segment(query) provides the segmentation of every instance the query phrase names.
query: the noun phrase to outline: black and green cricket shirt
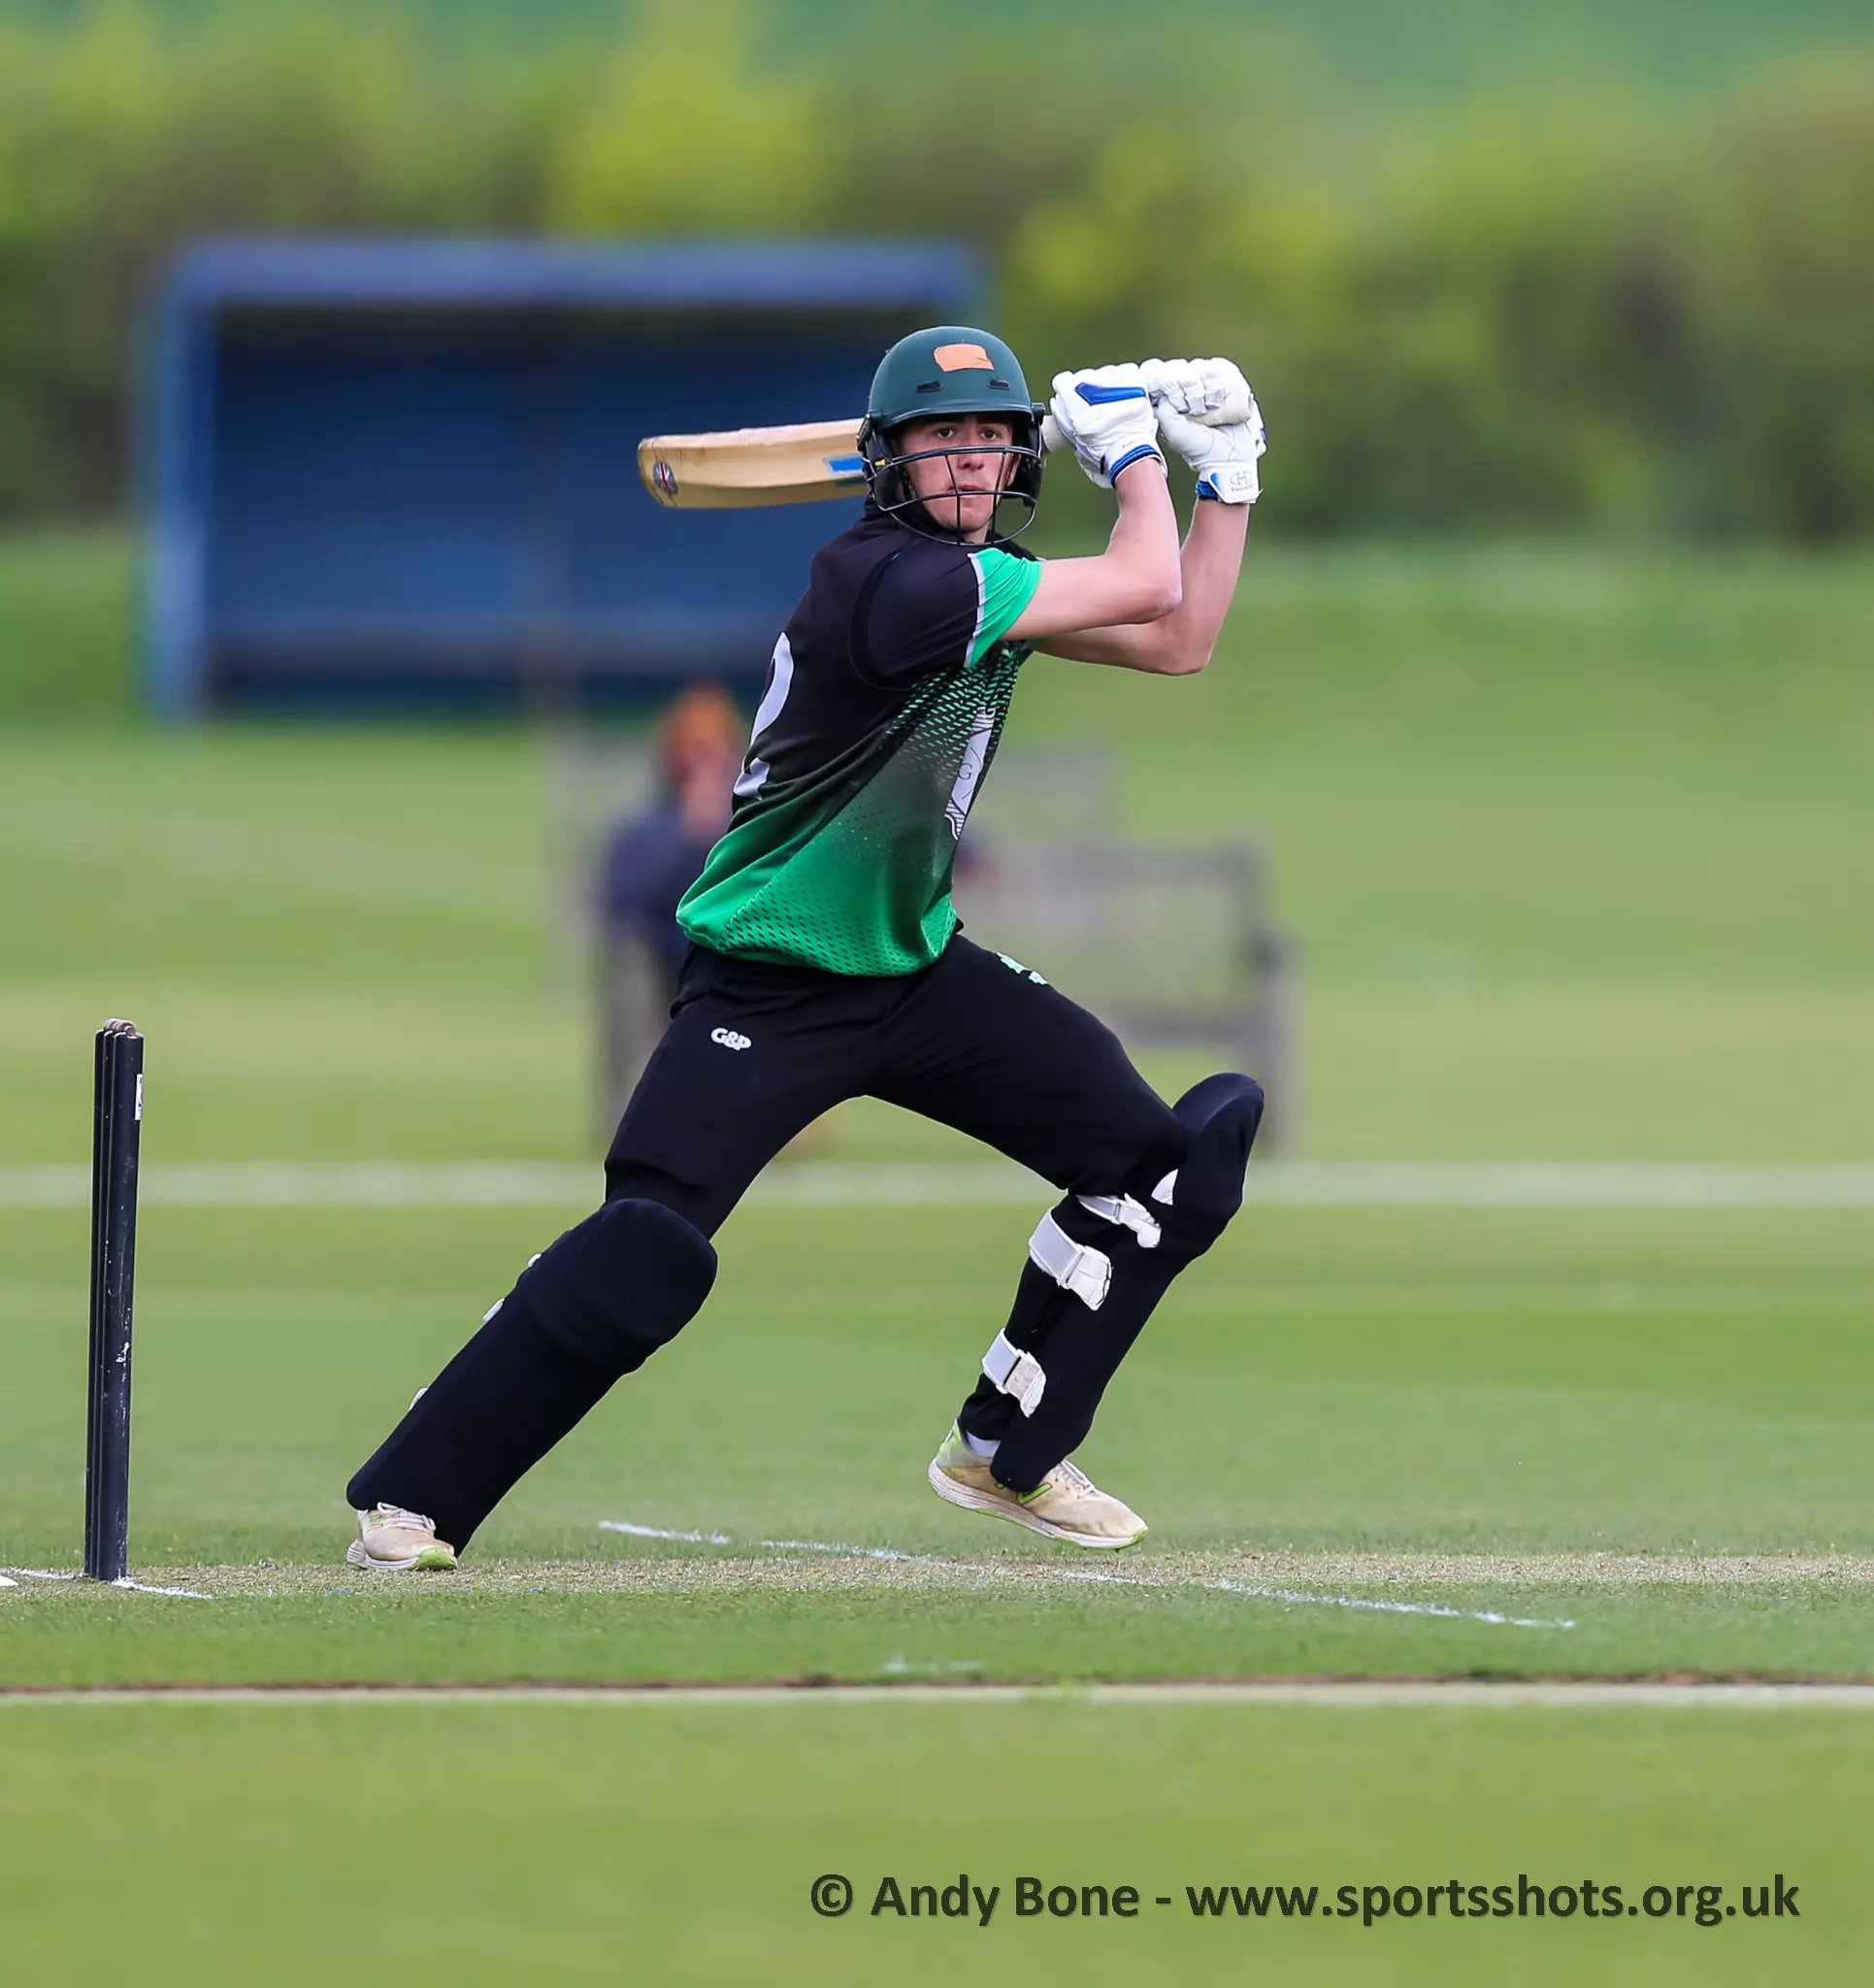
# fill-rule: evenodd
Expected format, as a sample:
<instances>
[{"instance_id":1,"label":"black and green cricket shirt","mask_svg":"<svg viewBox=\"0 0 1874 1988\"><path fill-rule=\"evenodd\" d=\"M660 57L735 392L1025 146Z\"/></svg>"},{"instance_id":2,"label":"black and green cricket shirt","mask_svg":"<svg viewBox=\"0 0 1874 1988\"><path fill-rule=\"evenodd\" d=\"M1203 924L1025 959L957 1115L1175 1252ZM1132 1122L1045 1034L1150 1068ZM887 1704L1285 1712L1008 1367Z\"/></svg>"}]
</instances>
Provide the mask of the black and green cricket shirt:
<instances>
[{"instance_id":1,"label":"black and green cricket shirt","mask_svg":"<svg viewBox=\"0 0 1874 1988\"><path fill-rule=\"evenodd\" d=\"M950 885L957 840L995 752L1028 645L1003 639L1038 584L1040 562L1013 547L971 547L921 535L870 505L858 523L815 553L807 585L774 649L729 826L677 909L678 923L694 942L722 953L851 975L904 975L934 964L957 928Z\"/></svg>"}]
</instances>

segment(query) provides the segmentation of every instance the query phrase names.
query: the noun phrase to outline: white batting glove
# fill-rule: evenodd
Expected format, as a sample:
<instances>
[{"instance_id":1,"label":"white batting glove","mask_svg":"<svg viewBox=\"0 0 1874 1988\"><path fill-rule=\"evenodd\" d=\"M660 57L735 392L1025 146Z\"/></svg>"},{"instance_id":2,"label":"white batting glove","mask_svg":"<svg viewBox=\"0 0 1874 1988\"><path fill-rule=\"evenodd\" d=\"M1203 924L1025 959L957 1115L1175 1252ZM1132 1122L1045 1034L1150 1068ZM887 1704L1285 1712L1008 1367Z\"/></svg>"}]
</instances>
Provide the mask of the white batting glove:
<instances>
[{"instance_id":1,"label":"white batting glove","mask_svg":"<svg viewBox=\"0 0 1874 1988\"><path fill-rule=\"evenodd\" d=\"M1159 383L1158 410L1160 430L1165 440L1196 472L1199 496L1234 504L1255 504L1261 492L1257 462L1266 450L1266 431L1260 411L1240 371L1229 360L1217 359L1192 362L1146 362Z\"/></svg>"},{"instance_id":2,"label":"white batting glove","mask_svg":"<svg viewBox=\"0 0 1874 1988\"><path fill-rule=\"evenodd\" d=\"M1086 475L1105 488L1130 465L1148 458L1165 461L1157 441L1158 419L1137 365L1126 364L1093 368L1055 376L1051 412Z\"/></svg>"},{"instance_id":3,"label":"white batting glove","mask_svg":"<svg viewBox=\"0 0 1874 1988\"><path fill-rule=\"evenodd\" d=\"M1250 386L1239 368L1229 359L1172 360L1150 359L1140 363L1140 377L1155 404L1170 406L1174 412L1211 426L1232 425L1251 418L1255 405Z\"/></svg>"}]
</instances>

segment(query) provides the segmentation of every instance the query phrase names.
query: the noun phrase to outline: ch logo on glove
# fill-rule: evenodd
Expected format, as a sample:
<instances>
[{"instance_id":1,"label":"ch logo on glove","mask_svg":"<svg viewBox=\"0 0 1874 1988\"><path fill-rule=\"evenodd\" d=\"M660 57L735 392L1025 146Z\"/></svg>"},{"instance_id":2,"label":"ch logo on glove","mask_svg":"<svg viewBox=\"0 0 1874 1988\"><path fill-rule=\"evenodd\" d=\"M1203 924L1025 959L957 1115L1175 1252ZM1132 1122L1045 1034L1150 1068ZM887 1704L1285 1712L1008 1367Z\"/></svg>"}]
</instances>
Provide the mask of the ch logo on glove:
<instances>
[{"instance_id":1,"label":"ch logo on glove","mask_svg":"<svg viewBox=\"0 0 1874 1988\"><path fill-rule=\"evenodd\" d=\"M1259 461L1266 447L1265 424L1248 382L1233 361L1215 358L1202 360L1147 360L1137 369L1156 405L1161 436L1196 472L1199 497L1231 504L1255 504L1260 494Z\"/></svg>"}]
</instances>

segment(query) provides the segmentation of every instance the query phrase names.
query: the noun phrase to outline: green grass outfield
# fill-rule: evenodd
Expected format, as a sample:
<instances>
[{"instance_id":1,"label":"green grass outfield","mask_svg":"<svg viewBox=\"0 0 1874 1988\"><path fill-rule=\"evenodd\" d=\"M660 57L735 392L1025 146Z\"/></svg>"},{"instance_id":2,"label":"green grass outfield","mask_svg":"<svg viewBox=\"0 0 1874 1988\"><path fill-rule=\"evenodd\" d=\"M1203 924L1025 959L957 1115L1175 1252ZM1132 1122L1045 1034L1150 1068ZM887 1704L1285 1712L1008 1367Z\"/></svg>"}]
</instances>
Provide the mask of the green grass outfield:
<instances>
[{"instance_id":1,"label":"green grass outfield","mask_svg":"<svg viewBox=\"0 0 1874 1988\"><path fill-rule=\"evenodd\" d=\"M345 1475L539 1245L578 1208L183 1208L150 1200L142 1234L132 1545L148 1594L26 1576L75 1567L81 1508L85 1219L78 1208L0 1207L0 1683L839 1677L880 1683L1264 1675L1866 1675L1874 1672L1874 1228L1865 1209L1252 1208L1167 1306L1117 1387L1085 1460L1154 1521L1137 1552L1093 1563L938 1505L921 1473L1004 1305L1032 1209L747 1208L730 1222L710 1310L519 1488L457 1577L372 1586L338 1563ZM1852 1979L1868 1938L1866 1713L817 1702L790 1706L0 1703L0 1978L918 1980L1009 1954L1088 1979L1466 1980ZM1864 562L1264 552L1217 669L1188 685L1037 664L1016 704L1017 736L1114 742L1134 823L1164 838L1267 830L1285 916L1305 945L1303 1151L1319 1159L1846 1161L1874 1158L1874 924L1864 915L1874 748L1874 571ZM184 1159L575 1159L587 1140L583 1025L545 942L542 756L522 735L14 724L0 735L0 1169L84 1160L91 1030L128 1012L149 1033L148 1177ZM1156 1907L1138 1923L819 1921L805 1895L821 1871L919 1881L1039 1872L1052 1883L1546 1881L1802 1886L1801 1921L1205 1922ZM30 651L30 687L0 710L55 705L65 658L112 708L82 547L62 566L0 562L0 680ZM835 1125L830 1159L955 1158L956 1141L866 1108Z\"/></svg>"},{"instance_id":2,"label":"green grass outfield","mask_svg":"<svg viewBox=\"0 0 1874 1988\"><path fill-rule=\"evenodd\" d=\"M1864 1713L1320 1709L813 1703L773 1708L638 1702L602 1706L0 1706L0 1952L9 1981L253 1983L937 1982L1007 1970L1094 1984L1241 1982L1819 1983L1860 1979L1874 1917L1865 1881L1874 1726ZM1338 1887L1506 1884L1543 1887L1544 1916L1468 1919L1339 1916ZM1015 1916L1016 1882L1138 1888L1135 1918ZM1311 1917L1193 1916L1185 1887L1316 1887ZM988 1920L871 1913L883 1881L1001 1891ZM1782 1873L1800 1917L1677 1915L1679 1887L1723 1886L1719 1910ZM1620 1885L1624 1906L1667 1886L1671 1916L1549 1917L1546 1893ZM808 1888L831 1872L853 1882L849 1915L817 1917Z\"/></svg>"}]
</instances>

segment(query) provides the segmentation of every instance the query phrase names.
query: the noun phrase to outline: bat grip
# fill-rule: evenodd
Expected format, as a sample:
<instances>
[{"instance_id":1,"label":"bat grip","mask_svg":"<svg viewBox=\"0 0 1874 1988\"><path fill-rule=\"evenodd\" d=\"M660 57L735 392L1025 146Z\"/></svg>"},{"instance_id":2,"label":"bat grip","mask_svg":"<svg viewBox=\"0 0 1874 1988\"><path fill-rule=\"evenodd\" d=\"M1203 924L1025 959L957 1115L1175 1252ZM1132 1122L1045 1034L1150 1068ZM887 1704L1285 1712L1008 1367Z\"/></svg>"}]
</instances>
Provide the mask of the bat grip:
<instances>
[{"instance_id":1,"label":"bat grip","mask_svg":"<svg viewBox=\"0 0 1874 1988\"><path fill-rule=\"evenodd\" d=\"M1200 426L1225 426L1247 418L1247 409L1230 403L1222 407L1194 416ZM1048 453L1058 452L1070 446L1052 414L1043 414L1040 431L1042 449Z\"/></svg>"}]
</instances>

